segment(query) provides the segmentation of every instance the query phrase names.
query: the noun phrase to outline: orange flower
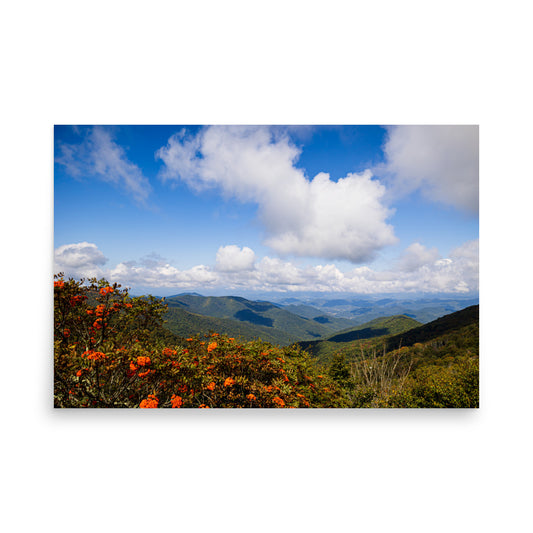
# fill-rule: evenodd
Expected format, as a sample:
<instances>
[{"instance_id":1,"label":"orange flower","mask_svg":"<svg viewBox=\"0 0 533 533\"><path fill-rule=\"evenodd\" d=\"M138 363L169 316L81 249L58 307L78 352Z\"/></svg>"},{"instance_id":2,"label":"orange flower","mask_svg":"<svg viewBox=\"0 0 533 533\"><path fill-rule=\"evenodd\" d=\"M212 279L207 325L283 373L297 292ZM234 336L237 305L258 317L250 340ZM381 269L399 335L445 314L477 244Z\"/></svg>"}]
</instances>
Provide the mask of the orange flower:
<instances>
[{"instance_id":1,"label":"orange flower","mask_svg":"<svg viewBox=\"0 0 533 533\"><path fill-rule=\"evenodd\" d=\"M209 352L213 351L218 346L217 343L218 342L213 342L208 345L207 350Z\"/></svg>"},{"instance_id":2,"label":"orange flower","mask_svg":"<svg viewBox=\"0 0 533 533\"><path fill-rule=\"evenodd\" d=\"M54 288L63 288L64 286L64 281L62 280L58 280L60 281L54 281Z\"/></svg>"},{"instance_id":3,"label":"orange flower","mask_svg":"<svg viewBox=\"0 0 533 533\"><path fill-rule=\"evenodd\" d=\"M194 340L193 338L188 338L185 340L190 342Z\"/></svg>"},{"instance_id":4,"label":"orange flower","mask_svg":"<svg viewBox=\"0 0 533 533\"><path fill-rule=\"evenodd\" d=\"M182 396L178 396L175 394L173 394L171 399L170 400L172 404L172 408L174 409L178 409L183 405L183 401L181 397Z\"/></svg>"},{"instance_id":5,"label":"orange flower","mask_svg":"<svg viewBox=\"0 0 533 533\"><path fill-rule=\"evenodd\" d=\"M87 359L96 361L105 359L107 357L104 353L96 351L90 350L88 350L82 354L82 357L86 356L88 358Z\"/></svg>"},{"instance_id":6,"label":"orange flower","mask_svg":"<svg viewBox=\"0 0 533 533\"><path fill-rule=\"evenodd\" d=\"M211 337L215 337L219 336L219 333L213 333L212 332Z\"/></svg>"},{"instance_id":7,"label":"orange flower","mask_svg":"<svg viewBox=\"0 0 533 533\"><path fill-rule=\"evenodd\" d=\"M126 302L125 307L130 308L132 308L132 304L131 303L127 303Z\"/></svg>"},{"instance_id":8,"label":"orange flower","mask_svg":"<svg viewBox=\"0 0 533 533\"><path fill-rule=\"evenodd\" d=\"M248 394L247 397L248 400L252 401L256 400L256 398L254 394Z\"/></svg>"},{"instance_id":9,"label":"orange flower","mask_svg":"<svg viewBox=\"0 0 533 533\"><path fill-rule=\"evenodd\" d=\"M112 287L108 286L108 287L101 288L99 292L100 292L101 295L105 295L109 293L112 293L114 289Z\"/></svg>"},{"instance_id":10,"label":"orange flower","mask_svg":"<svg viewBox=\"0 0 533 533\"><path fill-rule=\"evenodd\" d=\"M225 380L224 385L226 387L232 386L235 382L235 380L229 377Z\"/></svg>"},{"instance_id":11,"label":"orange flower","mask_svg":"<svg viewBox=\"0 0 533 533\"><path fill-rule=\"evenodd\" d=\"M149 370L145 370L147 371L141 372L137 375L142 378L150 374L151 371Z\"/></svg>"},{"instance_id":12,"label":"orange flower","mask_svg":"<svg viewBox=\"0 0 533 533\"><path fill-rule=\"evenodd\" d=\"M64 330L63 333L63 334L65 337L69 337L70 335L70 331L68 328Z\"/></svg>"},{"instance_id":13,"label":"orange flower","mask_svg":"<svg viewBox=\"0 0 533 533\"><path fill-rule=\"evenodd\" d=\"M236 339L234 338L228 338L229 343L230 342L232 342Z\"/></svg>"},{"instance_id":14,"label":"orange flower","mask_svg":"<svg viewBox=\"0 0 533 533\"><path fill-rule=\"evenodd\" d=\"M79 377L82 375L82 370L78 370L76 373L76 376Z\"/></svg>"},{"instance_id":15,"label":"orange flower","mask_svg":"<svg viewBox=\"0 0 533 533\"><path fill-rule=\"evenodd\" d=\"M214 390L216 385L215 386L215 382L210 382L209 385L206 386L207 389L212 391Z\"/></svg>"},{"instance_id":16,"label":"orange flower","mask_svg":"<svg viewBox=\"0 0 533 533\"><path fill-rule=\"evenodd\" d=\"M200 407L198 408L208 408L210 407L204 404L202 404L198 406Z\"/></svg>"},{"instance_id":17,"label":"orange flower","mask_svg":"<svg viewBox=\"0 0 533 533\"><path fill-rule=\"evenodd\" d=\"M283 407L285 406L285 402L280 398L276 396L271 400L279 406L279 407Z\"/></svg>"},{"instance_id":18,"label":"orange flower","mask_svg":"<svg viewBox=\"0 0 533 533\"><path fill-rule=\"evenodd\" d=\"M141 408L157 408L158 406L159 401L157 397L156 396L152 394L153 395L149 395L147 399L141 401L140 405L138 406Z\"/></svg>"},{"instance_id":19,"label":"orange flower","mask_svg":"<svg viewBox=\"0 0 533 533\"><path fill-rule=\"evenodd\" d=\"M138 357L137 358L137 365L142 366L146 366L151 364L151 361L149 357L145 356L140 356Z\"/></svg>"},{"instance_id":20,"label":"orange flower","mask_svg":"<svg viewBox=\"0 0 533 533\"><path fill-rule=\"evenodd\" d=\"M173 349L169 348L164 348L162 351L162 355L169 357L173 356L177 354L177 351Z\"/></svg>"},{"instance_id":21,"label":"orange flower","mask_svg":"<svg viewBox=\"0 0 533 533\"><path fill-rule=\"evenodd\" d=\"M130 363L129 367L131 372L136 372L138 368L133 362L130 362Z\"/></svg>"},{"instance_id":22,"label":"orange flower","mask_svg":"<svg viewBox=\"0 0 533 533\"><path fill-rule=\"evenodd\" d=\"M93 310L91 309L87 309L86 312L88 315L92 315L93 314Z\"/></svg>"},{"instance_id":23,"label":"orange flower","mask_svg":"<svg viewBox=\"0 0 533 533\"><path fill-rule=\"evenodd\" d=\"M70 305L72 306L76 306L78 302L80 302L83 298L83 296L81 295L77 295L70 298Z\"/></svg>"}]
</instances>

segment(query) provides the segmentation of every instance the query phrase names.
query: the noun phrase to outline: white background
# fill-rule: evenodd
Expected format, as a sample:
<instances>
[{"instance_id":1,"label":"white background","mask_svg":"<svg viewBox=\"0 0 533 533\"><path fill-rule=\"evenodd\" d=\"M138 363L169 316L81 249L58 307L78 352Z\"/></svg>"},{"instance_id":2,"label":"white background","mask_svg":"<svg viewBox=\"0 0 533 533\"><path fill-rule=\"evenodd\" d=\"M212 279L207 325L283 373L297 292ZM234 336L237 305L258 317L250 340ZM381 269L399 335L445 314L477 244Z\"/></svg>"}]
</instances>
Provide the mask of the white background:
<instances>
[{"instance_id":1,"label":"white background","mask_svg":"<svg viewBox=\"0 0 533 533\"><path fill-rule=\"evenodd\" d=\"M5 2L0 9L1 91L2 334L1 365L3 414L1 522L5 531L105 532L110 531L359 531L454 532L531 530L531 389L531 207L531 30L525 2L422 1L326 2L275 0L263 3L239 1L94 1ZM53 411L52 400L53 124L202 124L480 124L481 157L481 407L478 411L150 412Z\"/></svg>"}]
</instances>

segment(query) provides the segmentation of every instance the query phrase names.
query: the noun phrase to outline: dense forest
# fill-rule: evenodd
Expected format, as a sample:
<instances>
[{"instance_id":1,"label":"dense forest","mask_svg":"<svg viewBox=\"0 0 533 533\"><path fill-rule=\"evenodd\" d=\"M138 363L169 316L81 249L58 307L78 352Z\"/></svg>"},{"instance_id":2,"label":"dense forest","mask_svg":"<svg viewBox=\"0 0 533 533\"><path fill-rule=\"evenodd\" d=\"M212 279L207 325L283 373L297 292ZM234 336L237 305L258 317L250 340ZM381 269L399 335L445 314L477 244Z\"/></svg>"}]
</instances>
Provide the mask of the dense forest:
<instances>
[{"instance_id":1,"label":"dense forest","mask_svg":"<svg viewBox=\"0 0 533 533\"><path fill-rule=\"evenodd\" d=\"M131 297L127 290L103 280L73 280L57 274L54 283L54 407L155 408L375 408L470 408L479 406L479 307L473 306L423 325L404 315L380 318L359 326L345 328L349 322L322 317L313 319L296 315L267 302L251 302L236 297L215 299L179 298ZM201 315L201 306L207 307L212 316ZM226 318L228 308L234 319Z\"/></svg>"}]
</instances>

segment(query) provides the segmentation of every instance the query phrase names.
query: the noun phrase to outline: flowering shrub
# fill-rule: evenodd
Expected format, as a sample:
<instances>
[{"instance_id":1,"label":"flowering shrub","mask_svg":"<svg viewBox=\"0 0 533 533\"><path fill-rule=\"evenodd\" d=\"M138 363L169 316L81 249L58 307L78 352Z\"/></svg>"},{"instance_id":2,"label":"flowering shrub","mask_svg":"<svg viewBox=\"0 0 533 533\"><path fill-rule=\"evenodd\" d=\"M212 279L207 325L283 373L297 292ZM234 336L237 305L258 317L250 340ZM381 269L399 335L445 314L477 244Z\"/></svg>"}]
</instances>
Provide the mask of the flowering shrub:
<instances>
[{"instance_id":1,"label":"flowering shrub","mask_svg":"<svg viewBox=\"0 0 533 533\"><path fill-rule=\"evenodd\" d=\"M214 333L205 337L197 336L175 341L172 345L162 339L162 316L167 306L154 298L132 298L116 284L110 286L105 280L65 281L60 274L54 283L54 399L56 407L226 408L233 407L264 408L297 407L346 407L346 399L340 387L327 376L321 375L309 355L293 347L280 348L261 341L239 343L236 339Z\"/></svg>"}]
</instances>

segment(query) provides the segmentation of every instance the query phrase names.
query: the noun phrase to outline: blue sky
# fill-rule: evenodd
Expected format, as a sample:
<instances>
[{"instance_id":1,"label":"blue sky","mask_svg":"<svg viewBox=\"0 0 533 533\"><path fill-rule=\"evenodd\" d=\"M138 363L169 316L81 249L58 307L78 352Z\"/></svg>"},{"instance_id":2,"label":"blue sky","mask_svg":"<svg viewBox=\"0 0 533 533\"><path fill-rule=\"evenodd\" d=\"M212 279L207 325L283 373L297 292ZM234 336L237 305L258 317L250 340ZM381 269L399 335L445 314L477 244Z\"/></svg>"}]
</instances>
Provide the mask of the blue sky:
<instances>
[{"instance_id":1,"label":"blue sky","mask_svg":"<svg viewBox=\"0 0 533 533\"><path fill-rule=\"evenodd\" d=\"M347 292L356 294L437 293L478 294L478 129L474 126L164 126L56 126L54 144L54 227L55 269L73 277L96 276L119 282L135 291L166 295L192 290L205 294L250 293Z\"/></svg>"}]
</instances>

